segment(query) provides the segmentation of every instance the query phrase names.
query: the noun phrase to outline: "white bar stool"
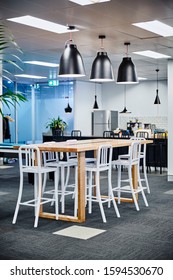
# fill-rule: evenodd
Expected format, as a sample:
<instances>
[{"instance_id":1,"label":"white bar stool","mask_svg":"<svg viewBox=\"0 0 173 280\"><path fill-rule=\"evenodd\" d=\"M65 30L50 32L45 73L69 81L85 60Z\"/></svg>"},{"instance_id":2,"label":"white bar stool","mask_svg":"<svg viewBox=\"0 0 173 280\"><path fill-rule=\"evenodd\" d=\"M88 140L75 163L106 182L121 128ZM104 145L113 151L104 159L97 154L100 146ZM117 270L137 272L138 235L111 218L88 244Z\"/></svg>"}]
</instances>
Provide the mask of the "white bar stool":
<instances>
[{"instance_id":1,"label":"white bar stool","mask_svg":"<svg viewBox=\"0 0 173 280\"><path fill-rule=\"evenodd\" d=\"M131 193L135 204L136 210L139 211L139 207L138 202L135 195L141 192L145 205L148 206L148 204L141 182L139 169L140 157L141 146L140 142L134 141L131 145L128 155L120 155L118 159L119 160L112 161L112 164L118 166L118 186L113 188L113 192L117 190L118 196L118 202L120 205L120 198L121 192L130 193ZM136 188L133 187L132 176L132 168L135 164L137 166L138 180L138 187ZM123 179L121 178L122 166L126 166L128 170L128 177L127 179ZM122 183L128 183L128 185L123 186Z\"/></svg>"},{"instance_id":2,"label":"white bar stool","mask_svg":"<svg viewBox=\"0 0 173 280\"><path fill-rule=\"evenodd\" d=\"M86 195L86 199L89 203L89 213L92 213L92 202L96 202L100 204L99 205L103 222L106 222L106 217L104 212L103 203L108 203L109 208L112 201L117 217L120 217L119 211L113 195L112 188L112 183L111 179L112 171L111 165L112 157L112 146L108 145L101 145L98 149L97 153L97 157L95 162L91 164L86 164L86 174L88 178L88 182L87 189L88 193ZM107 191L108 195L106 196L101 195L100 182L100 173L107 171L108 187ZM96 177L96 182L94 185L92 182L93 177L93 173L95 173ZM96 188L96 195L94 192L94 188Z\"/></svg>"},{"instance_id":3,"label":"white bar stool","mask_svg":"<svg viewBox=\"0 0 173 280\"><path fill-rule=\"evenodd\" d=\"M36 145L22 145L19 149L19 159L20 179L19 192L17 202L13 219L12 223L15 224L17 219L18 214L20 205L31 206L35 208L35 218L34 227L38 227L38 220L39 216L40 206L41 205L52 202L55 202L55 209L56 219L58 219L58 194L57 190L58 184L58 174L57 169L52 167L42 166L41 161L41 157L39 149ZM43 197L42 195L43 191L42 186L43 188L42 181L42 175L50 173L50 172L54 172L54 179L55 177L54 186L54 194L55 192L54 198ZM34 175L34 198L30 200L24 201L22 203L22 197L24 189L24 173L33 173Z\"/></svg>"}]
</instances>

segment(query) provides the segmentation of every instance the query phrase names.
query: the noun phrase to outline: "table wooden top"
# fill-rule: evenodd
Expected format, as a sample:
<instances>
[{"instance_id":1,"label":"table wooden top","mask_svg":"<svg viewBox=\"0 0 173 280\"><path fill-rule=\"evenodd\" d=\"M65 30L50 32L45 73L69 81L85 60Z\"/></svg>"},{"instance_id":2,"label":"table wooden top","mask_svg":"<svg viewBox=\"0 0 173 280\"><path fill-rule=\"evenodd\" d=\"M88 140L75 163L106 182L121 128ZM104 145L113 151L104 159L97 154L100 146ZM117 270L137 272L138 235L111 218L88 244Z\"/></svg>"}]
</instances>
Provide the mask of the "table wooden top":
<instances>
[{"instance_id":1,"label":"table wooden top","mask_svg":"<svg viewBox=\"0 0 173 280\"><path fill-rule=\"evenodd\" d=\"M112 147L121 147L130 146L131 144L134 140L124 139L109 139L105 138L104 140L103 138L101 139L79 140L72 141L56 142L50 142L38 144L32 144L38 146L41 152L42 151L53 151L62 152L60 151L67 152L82 152L94 150L97 150L100 145L109 144L107 145L112 145ZM141 140L141 144L146 143L146 144L153 143L153 141L151 140ZM14 145L14 149L18 149L20 147L16 145L15 147Z\"/></svg>"}]
</instances>

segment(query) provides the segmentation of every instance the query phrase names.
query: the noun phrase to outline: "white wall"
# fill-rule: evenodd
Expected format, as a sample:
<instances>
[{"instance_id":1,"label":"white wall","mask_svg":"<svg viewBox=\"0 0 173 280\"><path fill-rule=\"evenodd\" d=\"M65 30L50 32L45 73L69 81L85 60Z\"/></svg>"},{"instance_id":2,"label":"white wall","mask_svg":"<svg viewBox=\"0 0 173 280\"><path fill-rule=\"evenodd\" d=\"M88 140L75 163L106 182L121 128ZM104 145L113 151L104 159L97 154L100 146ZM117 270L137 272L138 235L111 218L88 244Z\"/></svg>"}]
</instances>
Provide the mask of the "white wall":
<instances>
[{"instance_id":1,"label":"white wall","mask_svg":"<svg viewBox=\"0 0 173 280\"><path fill-rule=\"evenodd\" d=\"M87 136L87 135L91 135L91 112L93 111L93 107L95 99L95 95L97 95L97 100L99 108L99 109L102 108L101 95L101 84L96 83L96 89L95 87L95 83L91 82L77 81L76 84L74 98L74 129L78 129L82 131L82 135Z\"/></svg>"},{"instance_id":2,"label":"white wall","mask_svg":"<svg viewBox=\"0 0 173 280\"><path fill-rule=\"evenodd\" d=\"M131 117L136 116L140 117L141 116L167 116L167 81L159 81L159 95L161 103L160 105L154 105L154 102L156 94L156 81L151 81L139 82L139 84L131 85L126 85L126 106L128 110L132 112ZM108 109L122 111L124 107L124 85L113 83L103 84L102 89L102 102L104 105L104 109Z\"/></svg>"},{"instance_id":3,"label":"white wall","mask_svg":"<svg viewBox=\"0 0 173 280\"><path fill-rule=\"evenodd\" d=\"M167 90L167 81L165 80L163 81L159 81L159 96L161 101L161 105L154 105L154 102L156 94L156 81L150 81L140 82L139 84L131 85L126 85L126 103L127 109L133 112L129 116L131 118L141 117L146 118L147 122L151 118L153 124L153 119L159 117L167 120L168 115L167 108L168 103ZM95 88L95 84L91 82L82 82L77 81L75 90L74 99L74 128L82 130L82 135L91 135L91 114L94 102ZM109 83L97 84L97 97L99 109L104 109L122 111L124 107L124 85L116 84L117 83ZM120 116L120 121L123 115ZM125 118L128 116L123 116ZM165 128L167 127L165 124Z\"/></svg>"}]
</instances>

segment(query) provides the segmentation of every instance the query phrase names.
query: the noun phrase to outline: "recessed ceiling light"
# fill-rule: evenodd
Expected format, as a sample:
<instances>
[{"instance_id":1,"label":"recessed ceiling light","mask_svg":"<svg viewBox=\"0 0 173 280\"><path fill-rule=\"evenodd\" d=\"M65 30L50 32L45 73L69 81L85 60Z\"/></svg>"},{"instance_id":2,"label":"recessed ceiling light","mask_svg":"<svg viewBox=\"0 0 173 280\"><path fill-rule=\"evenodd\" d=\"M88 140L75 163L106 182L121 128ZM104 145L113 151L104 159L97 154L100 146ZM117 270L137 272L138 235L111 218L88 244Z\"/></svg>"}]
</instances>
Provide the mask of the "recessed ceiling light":
<instances>
[{"instance_id":1,"label":"recessed ceiling light","mask_svg":"<svg viewBox=\"0 0 173 280\"><path fill-rule=\"evenodd\" d=\"M59 64L45 62L39 61L24 61L24 63L36 65L50 67L59 67Z\"/></svg>"},{"instance_id":2,"label":"recessed ceiling light","mask_svg":"<svg viewBox=\"0 0 173 280\"><path fill-rule=\"evenodd\" d=\"M14 76L19 77L25 78L36 79L43 79L48 78L43 76L39 76L24 74L17 74Z\"/></svg>"},{"instance_id":3,"label":"recessed ceiling light","mask_svg":"<svg viewBox=\"0 0 173 280\"><path fill-rule=\"evenodd\" d=\"M12 18L7 19L7 20L15 22L26 25L37 28L52 32L60 34L63 33L67 33L72 31L68 29L67 26L62 25L45 20L28 15L20 17ZM73 32L78 31L80 30L74 29Z\"/></svg>"},{"instance_id":4,"label":"recessed ceiling light","mask_svg":"<svg viewBox=\"0 0 173 280\"><path fill-rule=\"evenodd\" d=\"M68 0L70 1L83 6L86 5L94 4L99 3L111 1L112 0Z\"/></svg>"},{"instance_id":5,"label":"recessed ceiling light","mask_svg":"<svg viewBox=\"0 0 173 280\"><path fill-rule=\"evenodd\" d=\"M147 78L142 77L138 77L138 80L147 80Z\"/></svg>"},{"instance_id":6,"label":"recessed ceiling light","mask_svg":"<svg viewBox=\"0 0 173 280\"><path fill-rule=\"evenodd\" d=\"M157 59L159 59L166 58L164 59L171 58L171 56L166 55L156 52L148 50L144 51L140 51L134 52L132 53L136 54L152 58Z\"/></svg>"},{"instance_id":7,"label":"recessed ceiling light","mask_svg":"<svg viewBox=\"0 0 173 280\"><path fill-rule=\"evenodd\" d=\"M152 21L136 23L131 24L133 25L146 30L151 32L155 33L164 37L173 36L173 27L172 27L161 22L157 20Z\"/></svg>"}]
</instances>

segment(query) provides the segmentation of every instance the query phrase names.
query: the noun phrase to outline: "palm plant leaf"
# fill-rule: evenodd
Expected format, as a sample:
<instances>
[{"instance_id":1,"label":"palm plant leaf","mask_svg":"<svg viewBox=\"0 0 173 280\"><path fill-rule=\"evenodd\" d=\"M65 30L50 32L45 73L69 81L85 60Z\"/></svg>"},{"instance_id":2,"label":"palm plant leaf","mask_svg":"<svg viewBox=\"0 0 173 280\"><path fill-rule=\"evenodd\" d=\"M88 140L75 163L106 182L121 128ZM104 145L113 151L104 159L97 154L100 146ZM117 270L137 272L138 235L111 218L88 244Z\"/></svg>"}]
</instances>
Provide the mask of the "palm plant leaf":
<instances>
[{"instance_id":1,"label":"palm plant leaf","mask_svg":"<svg viewBox=\"0 0 173 280\"><path fill-rule=\"evenodd\" d=\"M10 59L11 57L16 60L20 62L21 62L21 60L17 54L16 56L16 51L21 53L22 52L20 48L15 41L13 36L9 29L3 24L2 20L0 20L0 63L7 63L22 71L22 68L18 65L16 61ZM0 103L4 104L5 105L10 109L10 105L14 106L18 103L27 101L26 97L20 92L14 92L10 90L7 86L3 85L4 90L5 89L3 94L1 95L0 96ZM5 69L3 69L3 73L2 77L7 80L12 81L7 75L11 76L12 74L11 72ZM3 116L2 108L0 106L0 114ZM6 73L6 75L3 74Z\"/></svg>"}]
</instances>

